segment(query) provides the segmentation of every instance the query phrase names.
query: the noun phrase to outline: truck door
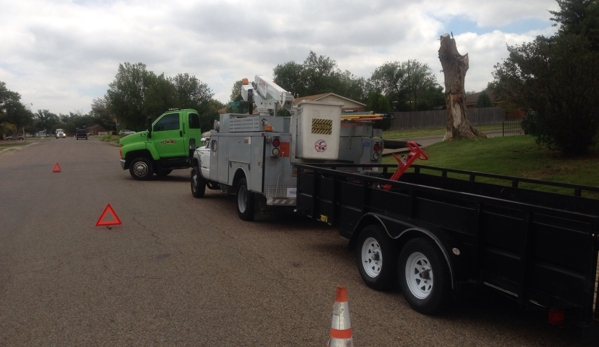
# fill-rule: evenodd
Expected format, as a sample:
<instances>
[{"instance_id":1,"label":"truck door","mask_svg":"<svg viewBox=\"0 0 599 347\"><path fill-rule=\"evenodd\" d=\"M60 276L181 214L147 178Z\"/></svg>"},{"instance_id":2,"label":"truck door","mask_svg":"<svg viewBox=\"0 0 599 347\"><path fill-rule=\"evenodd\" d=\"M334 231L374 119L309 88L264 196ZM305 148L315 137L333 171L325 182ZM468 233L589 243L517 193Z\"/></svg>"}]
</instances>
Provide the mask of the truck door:
<instances>
[{"instance_id":1,"label":"truck door","mask_svg":"<svg viewBox=\"0 0 599 347\"><path fill-rule=\"evenodd\" d=\"M152 140L156 150L161 158L177 157L186 156L186 151L185 151L187 144L184 142L181 118L179 113L165 114L153 127Z\"/></svg>"}]
</instances>

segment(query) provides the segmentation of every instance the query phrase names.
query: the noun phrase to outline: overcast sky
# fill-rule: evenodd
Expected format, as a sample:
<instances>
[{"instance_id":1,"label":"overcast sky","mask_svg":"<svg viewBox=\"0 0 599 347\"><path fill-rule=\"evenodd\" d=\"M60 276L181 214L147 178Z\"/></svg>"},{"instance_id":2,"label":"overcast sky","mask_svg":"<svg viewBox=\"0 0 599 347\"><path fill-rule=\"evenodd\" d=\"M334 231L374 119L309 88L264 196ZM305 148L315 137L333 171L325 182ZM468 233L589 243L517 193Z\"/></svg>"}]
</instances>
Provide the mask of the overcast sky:
<instances>
[{"instance_id":1,"label":"overcast sky","mask_svg":"<svg viewBox=\"0 0 599 347\"><path fill-rule=\"evenodd\" d=\"M443 78L438 54L440 34L453 32L460 54L469 54L470 64L466 77L466 91L482 91L492 79L493 66L508 56L506 46L532 41L537 35L551 35L556 31L548 11L559 9L555 0L508 0L498 1L464 0L348 0L344 1L310 0L263 1L242 0L217 1L207 0L186 1L52 0L0 0L0 81L5 82L8 89L20 93L22 102L29 105L33 111L47 109L56 114L72 112L88 113L93 99L103 97L114 78L120 63L144 63L150 71L168 76L189 72L208 85L217 100L227 103L235 80L256 75L272 76L273 67L291 61L303 63L310 51L334 59L341 70L348 70L356 76L369 78L374 70L386 62L414 59L429 66L443 86Z\"/></svg>"}]
</instances>

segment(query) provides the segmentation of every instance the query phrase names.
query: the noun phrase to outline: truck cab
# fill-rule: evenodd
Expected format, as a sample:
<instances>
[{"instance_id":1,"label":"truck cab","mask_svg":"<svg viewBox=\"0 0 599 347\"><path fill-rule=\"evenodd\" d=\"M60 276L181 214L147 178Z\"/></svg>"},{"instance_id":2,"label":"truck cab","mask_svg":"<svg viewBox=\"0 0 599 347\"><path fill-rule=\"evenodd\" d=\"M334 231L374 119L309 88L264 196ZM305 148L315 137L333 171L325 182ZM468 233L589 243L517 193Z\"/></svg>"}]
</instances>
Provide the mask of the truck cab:
<instances>
[{"instance_id":1,"label":"truck cab","mask_svg":"<svg viewBox=\"0 0 599 347\"><path fill-rule=\"evenodd\" d=\"M191 158L193 151L200 142L201 134L199 115L197 111L192 109L172 109L162 114L152 123L148 119L148 129L121 138L119 142L120 148L120 162L123 170L129 170L131 176L137 180L149 180L155 173L159 176L166 176L175 169L183 169L191 167Z\"/></svg>"}]
</instances>

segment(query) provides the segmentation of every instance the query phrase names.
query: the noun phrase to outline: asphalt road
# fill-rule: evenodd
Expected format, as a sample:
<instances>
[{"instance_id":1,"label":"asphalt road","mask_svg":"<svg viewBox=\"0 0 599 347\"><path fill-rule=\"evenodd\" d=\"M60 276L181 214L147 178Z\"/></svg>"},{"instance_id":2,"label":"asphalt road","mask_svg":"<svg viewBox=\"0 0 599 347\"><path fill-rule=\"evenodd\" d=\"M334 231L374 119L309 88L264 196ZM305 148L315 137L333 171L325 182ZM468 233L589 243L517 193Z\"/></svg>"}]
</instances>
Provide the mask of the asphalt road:
<instances>
[{"instance_id":1,"label":"asphalt road","mask_svg":"<svg viewBox=\"0 0 599 347\"><path fill-rule=\"evenodd\" d=\"M329 337L336 285L347 287L354 346L592 346L578 338L574 330L549 328L541 312L519 310L515 304L501 297L487 294L456 301L451 311L439 317L423 316L411 310L398 290L384 293L371 290L362 283L352 254L334 229L298 216L286 215L251 223L239 221L232 197L208 191L205 199L192 199L188 182L189 169L176 171L166 178L143 182L134 181L118 164L118 147L102 143L96 139L84 140L50 138L15 151L0 153L0 346L326 346ZM111 206L124 225L111 228L94 226L107 205ZM58 162L62 172L51 172Z\"/></svg>"}]
</instances>

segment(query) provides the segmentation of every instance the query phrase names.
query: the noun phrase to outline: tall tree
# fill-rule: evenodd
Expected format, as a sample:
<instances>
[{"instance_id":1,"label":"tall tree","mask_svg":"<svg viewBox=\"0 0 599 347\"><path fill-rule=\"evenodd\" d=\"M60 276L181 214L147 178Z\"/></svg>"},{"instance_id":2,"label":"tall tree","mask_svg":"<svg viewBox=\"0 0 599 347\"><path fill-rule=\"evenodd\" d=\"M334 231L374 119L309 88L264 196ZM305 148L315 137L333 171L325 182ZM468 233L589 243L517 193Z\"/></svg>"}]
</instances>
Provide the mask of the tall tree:
<instances>
[{"instance_id":1,"label":"tall tree","mask_svg":"<svg viewBox=\"0 0 599 347\"><path fill-rule=\"evenodd\" d=\"M554 17L550 19L556 22L553 26L559 26L559 34L580 35L587 37L590 42L592 50L599 51L599 1L595 0L556 0L561 10L557 11L549 11Z\"/></svg>"},{"instance_id":2,"label":"tall tree","mask_svg":"<svg viewBox=\"0 0 599 347\"><path fill-rule=\"evenodd\" d=\"M102 98L97 98L92 101L91 110L90 114L95 124L100 126L109 131L113 130L117 130L116 125L117 121L113 115L110 110L108 98L104 97ZM139 128L132 128L131 130L139 131L144 128L142 127Z\"/></svg>"},{"instance_id":3,"label":"tall tree","mask_svg":"<svg viewBox=\"0 0 599 347\"><path fill-rule=\"evenodd\" d=\"M284 89L291 93L294 97L310 95L307 90L302 78L304 66L295 62L291 61L284 64L276 66L273 71L273 80ZM231 100L235 100L232 97Z\"/></svg>"},{"instance_id":4,"label":"tall tree","mask_svg":"<svg viewBox=\"0 0 599 347\"><path fill-rule=\"evenodd\" d=\"M157 83L158 77L153 72L146 70L146 65L142 63L132 64L126 62L119 65L118 71L113 82L109 86L107 93L107 99L111 114L121 123L127 127L140 129L144 127L146 117L150 116L146 111L155 109L155 105L148 105L148 90ZM163 108L161 112L166 110Z\"/></svg>"},{"instance_id":5,"label":"tall tree","mask_svg":"<svg viewBox=\"0 0 599 347\"><path fill-rule=\"evenodd\" d=\"M173 84L176 91L176 103L178 108L187 108L196 109L201 115L209 110L209 102L213 95L211 90L207 84L203 83L197 78L195 76L191 76L187 73L179 74L168 80Z\"/></svg>"},{"instance_id":6,"label":"tall tree","mask_svg":"<svg viewBox=\"0 0 599 347\"><path fill-rule=\"evenodd\" d=\"M534 126L530 129L538 144L553 149L558 149L567 154L578 154L586 152L590 146L596 143L599 132L599 84L596 79L599 74L599 52L593 50L588 39L584 36L562 33L550 38L538 37L535 41L517 46L508 46L509 56L505 61L495 66L493 87L497 96L512 106L517 106L528 111Z\"/></svg>"},{"instance_id":7,"label":"tall tree","mask_svg":"<svg viewBox=\"0 0 599 347\"><path fill-rule=\"evenodd\" d=\"M465 76L469 66L469 61L468 54L462 55L458 52L455 39L447 34L443 34L440 39L440 48L438 52L439 58L443 69L445 84L445 90L447 114L446 132L443 141L459 140L465 138L474 138L479 137L486 138L486 135L474 128L471 124L467 117L465 102Z\"/></svg>"},{"instance_id":8,"label":"tall tree","mask_svg":"<svg viewBox=\"0 0 599 347\"><path fill-rule=\"evenodd\" d=\"M55 114L46 109L42 110L38 110L34 115L37 120L36 124L37 130L45 132L47 134L51 134L54 127L60 121L59 117Z\"/></svg>"}]
</instances>

